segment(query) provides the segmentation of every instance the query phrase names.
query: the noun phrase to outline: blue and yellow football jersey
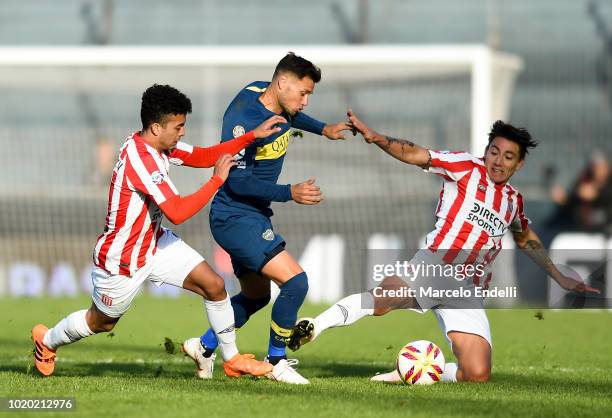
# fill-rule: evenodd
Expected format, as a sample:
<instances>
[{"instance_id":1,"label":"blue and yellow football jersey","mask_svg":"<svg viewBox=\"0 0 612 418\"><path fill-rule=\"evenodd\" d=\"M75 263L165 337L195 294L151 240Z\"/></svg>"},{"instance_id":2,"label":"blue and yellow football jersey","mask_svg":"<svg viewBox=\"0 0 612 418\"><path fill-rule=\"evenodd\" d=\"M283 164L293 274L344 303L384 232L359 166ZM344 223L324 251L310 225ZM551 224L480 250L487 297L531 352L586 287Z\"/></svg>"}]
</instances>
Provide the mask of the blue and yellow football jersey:
<instances>
[{"instance_id":1,"label":"blue and yellow football jersey","mask_svg":"<svg viewBox=\"0 0 612 418\"><path fill-rule=\"evenodd\" d=\"M321 135L325 124L300 112L292 117L286 114L280 114L289 122L280 125L281 131L269 137L257 140L236 156L238 165L231 170L227 180L214 199L211 208L211 212L256 212L268 217L273 215L270 207L271 201L284 202L291 200L290 185L282 185L276 184L280 175L286 153L291 142L291 131L292 127ZM227 108L223 118L222 134L223 142L250 131L275 114L266 108L258 99L268 86L270 82L256 81L248 85L240 91Z\"/></svg>"}]
</instances>

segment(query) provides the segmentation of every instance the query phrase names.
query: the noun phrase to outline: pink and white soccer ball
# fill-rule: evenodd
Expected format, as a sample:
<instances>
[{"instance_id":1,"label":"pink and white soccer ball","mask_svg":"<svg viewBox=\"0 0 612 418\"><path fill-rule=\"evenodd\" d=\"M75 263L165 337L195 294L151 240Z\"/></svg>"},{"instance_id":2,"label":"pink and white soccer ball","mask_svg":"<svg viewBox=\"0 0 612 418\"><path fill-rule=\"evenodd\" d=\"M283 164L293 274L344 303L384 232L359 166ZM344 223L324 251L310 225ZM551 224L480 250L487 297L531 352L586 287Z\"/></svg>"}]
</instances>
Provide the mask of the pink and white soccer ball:
<instances>
[{"instance_id":1,"label":"pink and white soccer ball","mask_svg":"<svg viewBox=\"0 0 612 418\"><path fill-rule=\"evenodd\" d=\"M438 382L441 378L445 364L444 356L440 348L432 342L424 340L417 340L409 343L402 348L398 355L396 367L399 374L403 382L410 385L429 385Z\"/></svg>"}]
</instances>

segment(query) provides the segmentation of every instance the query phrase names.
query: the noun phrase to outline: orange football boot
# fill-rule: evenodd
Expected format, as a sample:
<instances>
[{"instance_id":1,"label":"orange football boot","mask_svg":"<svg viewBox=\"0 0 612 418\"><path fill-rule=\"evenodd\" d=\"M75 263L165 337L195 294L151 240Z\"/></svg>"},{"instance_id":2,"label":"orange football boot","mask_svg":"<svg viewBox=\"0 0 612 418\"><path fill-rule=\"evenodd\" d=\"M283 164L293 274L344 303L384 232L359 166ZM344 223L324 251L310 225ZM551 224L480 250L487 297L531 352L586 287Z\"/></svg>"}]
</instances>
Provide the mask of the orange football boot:
<instances>
[{"instance_id":1,"label":"orange football boot","mask_svg":"<svg viewBox=\"0 0 612 418\"><path fill-rule=\"evenodd\" d=\"M41 374L45 376L50 376L54 371L56 354L56 351L50 349L43 344L43 339L48 329L44 324L38 324L31 330L32 340L34 343L34 358L36 367Z\"/></svg>"},{"instance_id":2,"label":"orange football boot","mask_svg":"<svg viewBox=\"0 0 612 418\"><path fill-rule=\"evenodd\" d=\"M272 364L266 362L255 360L255 356L252 354L242 354L238 353L227 361L225 361L223 366L226 376L231 377L239 377L246 374L258 377L263 376L271 372L273 368Z\"/></svg>"}]
</instances>

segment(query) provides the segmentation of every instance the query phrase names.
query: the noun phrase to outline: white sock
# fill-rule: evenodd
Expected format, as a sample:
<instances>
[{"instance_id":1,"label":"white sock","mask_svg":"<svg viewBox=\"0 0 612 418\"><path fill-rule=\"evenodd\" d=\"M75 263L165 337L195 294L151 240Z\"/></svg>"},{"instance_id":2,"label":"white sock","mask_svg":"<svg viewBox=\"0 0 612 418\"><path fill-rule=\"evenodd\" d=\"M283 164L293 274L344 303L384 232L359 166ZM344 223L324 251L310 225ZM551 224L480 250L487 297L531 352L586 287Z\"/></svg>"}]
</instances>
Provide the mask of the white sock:
<instances>
[{"instance_id":1,"label":"white sock","mask_svg":"<svg viewBox=\"0 0 612 418\"><path fill-rule=\"evenodd\" d=\"M444 382L457 382L457 373L458 367L456 363L446 363L444 369L444 371L441 377L441 381Z\"/></svg>"},{"instance_id":2,"label":"white sock","mask_svg":"<svg viewBox=\"0 0 612 418\"><path fill-rule=\"evenodd\" d=\"M350 295L339 301L331 307L319 315L314 320L315 326L315 330L317 334L328 328L349 325L366 316L374 314L374 300L373 295L369 292L362 292L364 293Z\"/></svg>"},{"instance_id":3,"label":"white sock","mask_svg":"<svg viewBox=\"0 0 612 418\"><path fill-rule=\"evenodd\" d=\"M234 312L228 296L226 299L221 301L211 301L204 299L205 307L210 325L217 337L219 344L220 351L224 361L230 360L233 356L239 352L236 345L236 336L235 331Z\"/></svg>"},{"instance_id":4,"label":"white sock","mask_svg":"<svg viewBox=\"0 0 612 418\"><path fill-rule=\"evenodd\" d=\"M95 333L89 329L86 319L87 310L82 310L70 314L59 322L56 326L48 330L43 339L43 344L53 350L61 346L73 343L83 338L93 335Z\"/></svg>"}]
</instances>

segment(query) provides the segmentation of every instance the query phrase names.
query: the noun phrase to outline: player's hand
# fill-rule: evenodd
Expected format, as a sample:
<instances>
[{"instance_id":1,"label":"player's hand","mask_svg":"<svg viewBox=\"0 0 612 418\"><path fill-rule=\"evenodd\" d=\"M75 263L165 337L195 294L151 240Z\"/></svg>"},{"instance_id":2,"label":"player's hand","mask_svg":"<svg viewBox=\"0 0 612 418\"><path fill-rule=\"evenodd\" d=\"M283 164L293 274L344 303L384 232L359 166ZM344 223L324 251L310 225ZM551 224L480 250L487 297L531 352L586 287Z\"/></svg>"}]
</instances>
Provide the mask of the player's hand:
<instances>
[{"instance_id":1,"label":"player's hand","mask_svg":"<svg viewBox=\"0 0 612 418\"><path fill-rule=\"evenodd\" d=\"M327 125L323 128L322 134L331 140L344 140L345 138L343 131L350 131L354 129L349 123L345 122L338 122L338 123Z\"/></svg>"},{"instance_id":2,"label":"player's hand","mask_svg":"<svg viewBox=\"0 0 612 418\"><path fill-rule=\"evenodd\" d=\"M215 163L213 175L220 177L224 181L228 178L229 172L231 168L237 165L235 158L229 154L225 154L220 156L216 163Z\"/></svg>"},{"instance_id":3,"label":"player's hand","mask_svg":"<svg viewBox=\"0 0 612 418\"><path fill-rule=\"evenodd\" d=\"M347 114L349 119L349 123L352 130L353 128L353 133L358 132L363 136L365 141L369 143L374 143L377 135L377 133L372 130L355 115L352 109L348 109Z\"/></svg>"},{"instance_id":4,"label":"player's hand","mask_svg":"<svg viewBox=\"0 0 612 418\"><path fill-rule=\"evenodd\" d=\"M312 178L302 183L295 184L291 186L291 193L292 199L296 202L300 204L311 205L315 205L319 203L323 200L323 196L321 192L319 187L315 185L315 180L316 179Z\"/></svg>"},{"instance_id":5,"label":"player's hand","mask_svg":"<svg viewBox=\"0 0 612 418\"><path fill-rule=\"evenodd\" d=\"M262 123L257 127L253 131L256 138L265 138L278 132L281 131L281 127L276 125L283 123L287 123L286 119L280 116L276 115L271 117Z\"/></svg>"},{"instance_id":6,"label":"player's hand","mask_svg":"<svg viewBox=\"0 0 612 418\"><path fill-rule=\"evenodd\" d=\"M563 275L556 281L563 289L577 293L589 293L600 294L600 290L591 287L581 281L578 281L568 276Z\"/></svg>"}]
</instances>

